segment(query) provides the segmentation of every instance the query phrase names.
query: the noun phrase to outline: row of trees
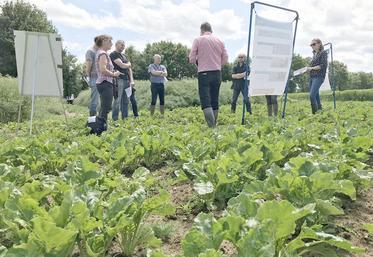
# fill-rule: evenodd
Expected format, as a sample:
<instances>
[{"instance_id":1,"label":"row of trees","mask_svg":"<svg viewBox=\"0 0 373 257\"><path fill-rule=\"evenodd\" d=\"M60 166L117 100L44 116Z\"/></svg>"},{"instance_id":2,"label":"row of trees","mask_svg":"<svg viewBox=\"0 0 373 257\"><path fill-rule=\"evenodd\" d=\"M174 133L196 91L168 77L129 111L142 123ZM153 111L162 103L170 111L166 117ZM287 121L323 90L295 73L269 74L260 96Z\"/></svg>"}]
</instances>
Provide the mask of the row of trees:
<instances>
[{"instance_id":1,"label":"row of trees","mask_svg":"<svg viewBox=\"0 0 373 257\"><path fill-rule=\"evenodd\" d=\"M57 33L57 29L53 26L52 22L48 20L46 13L39 9L34 5L28 3L21 0L6 2L0 6L0 74L16 77L17 75L15 55L13 30L20 30L35 31L51 33ZM188 63L188 56L190 49L182 44L165 41L161 41L152 44L148 44L142 52L136 50L134 46L130 46L126 49L126 53L133 66L134 75L135 79L142 80L147 80L149 76L147 70L148 65L153 62L153 55L157 53L162 55L163 59L162 63L167 67L170 80L177 79L192 78L196 76L196 66ZM338 90L355 89L363 89L373 87L373 73L360 72L356 73L349 72L345 64L335 60L333 64L334 70L334 82ZM79 63L76 57L64 49L63 56L64 97L72 94L77 95L86 86L83 82L82 78L83 72L83 65ZM308 77L305 75L294 79L290 83L289 92L304 92L308 91ZM307 66L310 62L310 58L304 58L298 54L293 56L292 71ZM231 73L234 63L225 64L222 70L222 77L223 81L231 80Z\"/></svg>"},{"instance_id":2,"label":"row of trees","mask_svg":"<svg viewBox=\"0 0 373 257\"><path fill-rule=\"evenodd\" d=\"M135 79L142 80L148 79L147 67L152 61L152 56L156 53L163 55L163 64L168 68L169 78L174 79L192 78L196 76L196 67L188 63L188 56L190 49L183 45L162 41L147 45L143 52L138 52L132 45L126 49L126 53L131 61L133 66L134 74ZM373 73L361 72L349 72L346 65L339 61L333 61L334 85L336 85L336 89L341 91L351 89L367 89L373 87ZM309 89L309 77L307 74L302 76L297 77L290 81L289 90L291 92L307 92ZM309 65L311 61L310 57L305 58L298 54L294 54L291 69L293 71ZM222 69L222 77L223 81L227 81L231 80L231 74L233 67L236 63L235 62L224 65ZM332 81L330 69L330 81Z\"/></svg>"},{"instance_id":3,"label":"row of trees","mask_svg":"<svg viewBox=\"0 0 373 257\"><path fill-rule=\"evenodd\" d=\"M336 90L340 90L340 91L352 89L367 89L373 87L373 73L361 72L349 72L346 64L342 62L333 60L334 85L336 86ZM290 82L290 87L289 85L290 92L300 91L301 92L307 92L309 88L308 83L309 79L308 75L304 75L299 77L294 78L294 80ZM305 58L298 54L293 56L292 66L291 69L294 70L307 66L311 62L311 58ZM330 68L329 73L330 82L332 81L331 72Z\"/></svg>"},{"instance_id":4,"label":"row of trees","mask_svg":"<svg viewBox=\"0 0 373 257\"><path fill-rule=\"evenodd\" d=\"M133 46L129 46L126 50L126 54L132 64L135 79L140 80L147 80L149 77L147 70L148 65L153 62L153 58L154 54L161 54L162 58L162 64L166 66L168 71L168 76L171 80L178 79L192 78L196 77L197 71L196 66L189 63L188 58L190 50L188 47L179 43L174 43L167 41L162 41L149 44L148 43L142 52L136 50ZM233 63L225 64L222 70L222 77L223 81L231 80L231 74L233 67Z\"/></svg>"}]
</instances>

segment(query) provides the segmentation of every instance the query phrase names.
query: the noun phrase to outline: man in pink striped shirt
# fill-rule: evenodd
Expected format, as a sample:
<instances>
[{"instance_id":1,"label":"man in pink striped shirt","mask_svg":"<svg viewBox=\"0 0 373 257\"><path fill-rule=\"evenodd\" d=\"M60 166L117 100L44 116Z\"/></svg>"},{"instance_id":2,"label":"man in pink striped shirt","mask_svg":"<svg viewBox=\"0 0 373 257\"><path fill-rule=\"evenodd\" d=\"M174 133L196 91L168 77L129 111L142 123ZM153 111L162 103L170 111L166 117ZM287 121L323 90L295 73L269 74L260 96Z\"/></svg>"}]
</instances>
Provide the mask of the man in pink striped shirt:
<instances>
[{"instance_id":1,"label":"man in pink striped shirt","mask_svg":"<svg viewBox=\"0 0 373 257\"><path fill-rule=\"evenodd\" d=\"M209 127L215 127L217 123L219 104L219 93L221 82L221 68L228 60L228 56L223 42L218 38L212 34L212 29L210 24L206 22L201 25L201 36L195 39L189 57L189 62L198 66L198 87L201 105L207 123Z\"/></svg>"}]
</instances>

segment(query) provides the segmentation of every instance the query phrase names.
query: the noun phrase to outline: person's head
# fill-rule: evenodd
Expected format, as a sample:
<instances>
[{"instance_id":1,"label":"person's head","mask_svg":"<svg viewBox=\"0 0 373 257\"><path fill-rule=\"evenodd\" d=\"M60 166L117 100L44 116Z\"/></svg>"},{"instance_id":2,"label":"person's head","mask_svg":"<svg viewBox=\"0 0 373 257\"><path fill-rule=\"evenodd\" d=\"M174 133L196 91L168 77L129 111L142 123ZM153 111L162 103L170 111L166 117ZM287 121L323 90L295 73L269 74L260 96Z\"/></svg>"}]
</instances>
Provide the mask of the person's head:
<instances>
[{"instance_id":1,"label":"person's head","mask_svg":"<svg viewBox=\"0 0 373 257\"><path fill-rule=\"evenodd\" d=\"M94 38L94 43L93 48L98 48L97 44L98 36L97 36L95 37Z\"/></svg>"},{"instance_id":2,"label":"person's head","mask_svg":"<svg viewBox=\"0 0 373 257\"><path fill-rule=\"evenodd\" d=\"M159 54L155 54L153 57L154 63L155 64L159 65L161 62L161 56Z\"/></svg>"},{"instance_id":3,"label":"person's head","mask_svg":"<svg viewBox=\"0 0 373 257\"><path fill-rule=\"evenodd\" d=\"M313 51L315 52L319 52L323 50L324 50L324 48L323 44L321 40L317 38L316 38L312 40L310 46L311 46Z\"/></svg>"},{"instance_id":4,"label":"person's head","mask_svg":"<svg viewBox=\"0 0 373 257\"><path fill-rule=\"evenodd\" d=\"M246 59L246 55L244 53L240 53L240 55L239 53L237 59L238 63L244 63Z\"/></svg>"},{"instance_id":5,"label":"person's head","mask_svg":"<svg viewBox=\"0 0 373 257\"><path fill-rule=\"evenodd\" d=\"M202 23L200 27L200 32L202 36L205 32L209 32L212 33L212 28L210 23L206 22L204 23Z\"/></svg>"},{"instance_id":6,"label":"person's head","mask_svg":"<svg viewBox=\"0 0 373 257\"><path fill-rule=\"evenodd\" d=\"M112 37L108 35L99 35L101 36L97 36L95 42L98 48L102 49L102 50L106 51L110 50L113 44L112 43Z\"/></svg>"},{"instance_id":7,"label":"person's head","mask_svg":"<svg viewBox=\"0 0 373 257\"><path fill-rule=\"evenodd\" d=\"M125 49L125 42L122 40L118 40L115 45L115 48L117 52L122 53Z\"/></svg>"}]
</instances>

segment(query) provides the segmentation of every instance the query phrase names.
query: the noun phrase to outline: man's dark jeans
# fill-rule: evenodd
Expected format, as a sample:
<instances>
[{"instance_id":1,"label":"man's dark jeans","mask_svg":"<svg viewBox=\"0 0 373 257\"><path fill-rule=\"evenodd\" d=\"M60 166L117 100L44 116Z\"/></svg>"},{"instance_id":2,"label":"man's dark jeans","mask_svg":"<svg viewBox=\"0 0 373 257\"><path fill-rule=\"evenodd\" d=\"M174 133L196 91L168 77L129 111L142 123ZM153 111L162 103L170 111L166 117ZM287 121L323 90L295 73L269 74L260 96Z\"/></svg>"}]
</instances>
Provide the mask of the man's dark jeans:
<instances>
[{"instance_id":1,"label":"man's dark jeans","mask_svg":"<svg viewBox=\"0 0 373 257\"><path fill-rule=\"evenodd\" d=\"M164 99L165 97L165 91L164 84L162 83L151 83L151 97L152 95L151 101L151 105L154 106L156 105L157 98L159 95L160 104L162 107L165 103Z\"/></svg>"},{"instance_id":2,"label":"man's dark jeans","mask_svg":"<svg viewBox=\"0 0 373 257\"><path fill-rule=\"evenodd\" d=\"M218 110L219 108L219 93L221 82L221 71L216 70L218 71L213 71L199 72L198 75L198 87L200 100L202 109L206 109L207 108L212 107L213 110Z\"/></svg>"},{"instance_id":3,"label":"man's dark jeans","mask_svg":"<svg viewBox=\"0 0 373 257\"><path fill-rule=\"evenodd\" d=\"M247 90L245 95L244 91L245 92L244 88L245 84L243 83L240 85L234 85L233 88L233 93L231 107L231 111L234 113L236 110L237 101L240 94L241 92L243 96L244 104L246 105L246 109L250 114L252 113L250 100L248 94Z\"/></svg>"}]
</instances>

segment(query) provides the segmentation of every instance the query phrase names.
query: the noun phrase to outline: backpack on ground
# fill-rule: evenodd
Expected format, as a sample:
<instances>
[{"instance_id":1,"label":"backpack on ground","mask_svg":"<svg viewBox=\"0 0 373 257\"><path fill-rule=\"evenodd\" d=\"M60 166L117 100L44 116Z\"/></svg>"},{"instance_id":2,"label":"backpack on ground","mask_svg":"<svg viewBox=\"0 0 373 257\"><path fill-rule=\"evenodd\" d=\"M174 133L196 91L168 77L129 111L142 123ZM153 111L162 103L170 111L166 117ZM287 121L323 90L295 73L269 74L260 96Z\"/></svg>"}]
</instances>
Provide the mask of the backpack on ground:
<instances>
[{"instance_id":1,"label":"backpack on ground","mask_svg":"<svg viewBox=\"0 0 373 257\"><path fill-rule=\"evenodd\" d=\"M88 120L86 126L91 129L90 134L93 134L100 135L105 131L107 130L107 123L105 119L97 116L92 116L88 118Z\"/></svg>"}]
</instances>

